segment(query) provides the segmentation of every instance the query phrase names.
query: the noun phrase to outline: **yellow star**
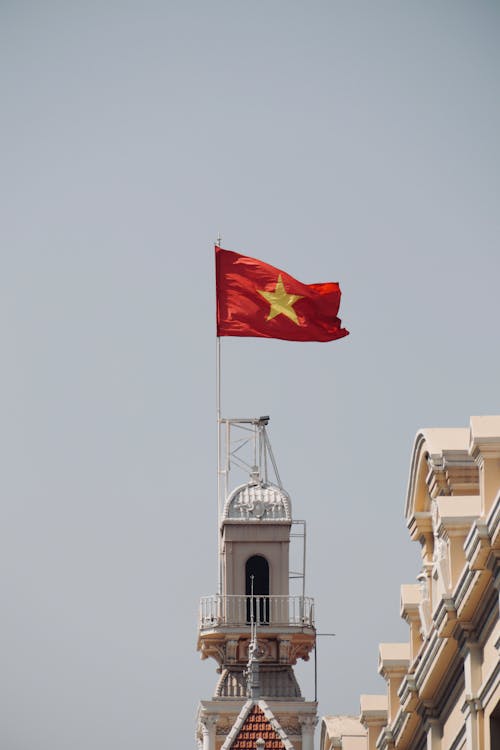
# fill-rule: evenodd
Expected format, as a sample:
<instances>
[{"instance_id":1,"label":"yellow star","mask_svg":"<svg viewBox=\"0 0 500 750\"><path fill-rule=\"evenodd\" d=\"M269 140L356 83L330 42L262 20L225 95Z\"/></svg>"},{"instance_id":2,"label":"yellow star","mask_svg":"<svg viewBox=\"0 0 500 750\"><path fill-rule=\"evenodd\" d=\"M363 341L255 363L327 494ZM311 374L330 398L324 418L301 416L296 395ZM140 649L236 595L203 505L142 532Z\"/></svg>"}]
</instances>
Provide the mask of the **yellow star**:
<instances>
[{"instance_id":1,"label":"yellow star","mask_svg":"<svg viewBox=\"0 0 500 750\"><path fill-rule=\"evenodd\" d=\"M267 319L268 321L281 314L286 316L290 319L297 325L299 325L298 317L292 305L303 297L301 296L287 293L284 286L281 273L278 278L274 292L269 292L257 290L260 295L263 296L270 305L270 310Z\"/></svg>"}]
</instances>

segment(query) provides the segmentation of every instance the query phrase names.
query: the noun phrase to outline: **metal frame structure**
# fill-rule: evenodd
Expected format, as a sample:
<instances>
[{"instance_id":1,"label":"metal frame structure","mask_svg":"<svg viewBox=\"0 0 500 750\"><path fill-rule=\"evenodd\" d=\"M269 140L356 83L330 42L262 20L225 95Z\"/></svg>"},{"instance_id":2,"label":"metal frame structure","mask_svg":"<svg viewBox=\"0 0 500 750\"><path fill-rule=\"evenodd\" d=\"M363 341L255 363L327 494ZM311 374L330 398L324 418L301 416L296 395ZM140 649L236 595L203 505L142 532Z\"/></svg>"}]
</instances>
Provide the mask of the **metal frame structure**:
<instances>
[{"instance_id":1,"label":"metal frame structure","mask_svg":"<svg viewBox=\"0 0 500 750\"><path fill-rule=\"evenodd\" d=\"M219 540L218 551L219 563L221 563L220 546L221 541L220 528L222 522L225 504L231 492L240 482L231 482L231 472L242 472L241 482L251 478L264 483L272 483L282 489L283 487L267 429L270 418L268 415L255 418L218 418L218 534ZM298 570L290 570L289 580L302 579L302 597L305 597L306 547L306 521L292 519L292 525L301 529L290 533L290 538L302 540L301 559ZM222 573L219 564L219 593L221 593Z\"/></svg>"},{"instance_id":2,"label":"metal frame structure","mask_svg":"<svg viewBox=\"0 0 500 750\"><path fill-rule=\"evenodd\" d=\"M283 489L276 462L266 428L269 421L269 416L254 418L218 418L219 434L218 443L220 447L218 471L218 504L219 524L222 519L224 504L229 495L230 487L230 473L234 468L246 471L249 476L265 483L272 481L269 472L271 466L274 474L274 482L279 488Z\"/></svg>"}]
</instances>

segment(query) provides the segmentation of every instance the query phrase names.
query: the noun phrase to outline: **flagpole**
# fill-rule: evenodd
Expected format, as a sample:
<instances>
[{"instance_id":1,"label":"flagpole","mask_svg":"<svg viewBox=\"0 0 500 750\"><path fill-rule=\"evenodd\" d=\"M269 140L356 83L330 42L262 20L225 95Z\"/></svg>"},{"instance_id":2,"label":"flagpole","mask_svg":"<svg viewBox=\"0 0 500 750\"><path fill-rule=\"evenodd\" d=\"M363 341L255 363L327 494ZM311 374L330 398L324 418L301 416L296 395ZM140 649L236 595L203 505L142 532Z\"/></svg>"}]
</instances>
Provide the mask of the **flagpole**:
<instances>
[{"instance_id":1,"label":"flagpole","mask_svg":"<svg viewBox=\"0 0 500 750\"><path fill-rule=\"evenodd\" d=\"M222 485L221 481L222 461L221 419L221 341L219 335L216 338L216 391L217 389L216 402L217 438L217 466L218 474L217 491L218 513L218 519L220 522L221 508L221 491Z\"/></svg>"},{"instance_id":2,"label":"flagpole","mask_svg":"<svg viewBox=\"0 0 500 750\"><path fill-rule=\"evenodd\" d=\"M218 564L218 592L221 596L222 576L221 543L220 533L221 511L221 462L222 458L221 433L221 346L220 337L216 336L216 381L217 395L216 399L217 423L217 512Z\"/></svg>"},{"instance_id":3,"label":"flagpole","mask_svg":"<svg viewBox=\"0 0 500 750\"><path fill-rule=\"evenodd\" d=\"M222 595L222 568L220 527L221 517L221 467L222 455L221 432L221 343L220 336L216 335L216 410L217 432L217 530L217 536L218 542L217 546L218 554L218 594ZM220 232L216 242L218 247L220 247L221 239ZM217 284L217 272L216 274L216 286ZM216 289L216 298L217 296L217 287Z\"/></svg>"}]
</instances>

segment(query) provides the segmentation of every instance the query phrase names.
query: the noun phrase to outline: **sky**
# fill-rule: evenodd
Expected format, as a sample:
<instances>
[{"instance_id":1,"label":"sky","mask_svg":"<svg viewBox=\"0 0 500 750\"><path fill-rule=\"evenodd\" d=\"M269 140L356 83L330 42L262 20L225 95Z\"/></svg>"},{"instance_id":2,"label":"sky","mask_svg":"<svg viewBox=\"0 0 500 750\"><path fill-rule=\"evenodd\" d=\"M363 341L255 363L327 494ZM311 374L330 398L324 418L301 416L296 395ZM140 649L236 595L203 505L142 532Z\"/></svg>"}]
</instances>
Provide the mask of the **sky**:
<instances>
[{"instance_id":1,"label":"sky","mask_svg":"<svg viewBox=\"0 0 500 750\"><path fill-rule=\"evenodd\" d=\"M1 164L0 385L0 587L3 612L0 625L0 748L7 750L113 750L193 748L197 703L214 695L216 662L200 661L196 648L198 601L217 590L217 469L213 242L220 233L222 246L269 262L305 282L340 281L343 294L340 315L351 336L328 344L229 338L222 340L222 415L271 417L269 432L284 488L291 494L294 517L307 520L307 594L315 598L318 631L336 633L318 644L319 714L359 713L359 694L386 691L377 671L378 642L405 641L409 632L399 616L399 585L416 581L421 557L405 526L404 508L412 444L419 427L467 426L471 415L500 414L499 277L500 263L500 5L495 2L256 1L24 2L0 2ZM296 670L305 696L312 699L315 676L310 662Z\"/></svg>"}]
</instances>

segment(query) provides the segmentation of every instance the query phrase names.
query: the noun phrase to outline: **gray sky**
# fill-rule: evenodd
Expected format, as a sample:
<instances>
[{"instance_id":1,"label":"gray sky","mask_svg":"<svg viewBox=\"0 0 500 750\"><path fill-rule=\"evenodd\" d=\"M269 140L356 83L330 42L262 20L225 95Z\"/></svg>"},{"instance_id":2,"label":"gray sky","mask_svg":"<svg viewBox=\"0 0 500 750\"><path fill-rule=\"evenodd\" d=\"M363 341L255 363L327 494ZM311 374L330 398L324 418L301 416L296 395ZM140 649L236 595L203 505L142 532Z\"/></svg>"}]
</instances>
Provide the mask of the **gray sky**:
<instances>
[{"instance_id":1,"label":"gray sky","mask_svg":"<svg viewBox=\"0 0 500 750\"><path fill-rule=\"evenodd\" d=\"M406 626L399 619L399 585L416 580L420 553L405 529L403 513L412 440L419 426L467 426L470 414L499 413L499 257L500 7L497 2L153 2L4 2L0 6L1 164L1 450L0 581L3 612L0 627L0 746L6 750L126 750L192 747L197 700L211 697L217 678L214 662L200 662L195 650L198 599L216 591L216 471L213 241L220 230L225 247L264 259L306 282L339 280L343 289L342 319L352 336L327 345L244 339L223 340L223 405L226 416L271 414L270 433L284 485L292 496L294 516L308 519L308 593L316 598L318 629L338 635L320 644L320 713L357 713L359 693L385 691L376 670L378 641L406 640ZM307 664L298 672L305 695L313 697L313 668Z\"/></svg>"}]
</instances>

